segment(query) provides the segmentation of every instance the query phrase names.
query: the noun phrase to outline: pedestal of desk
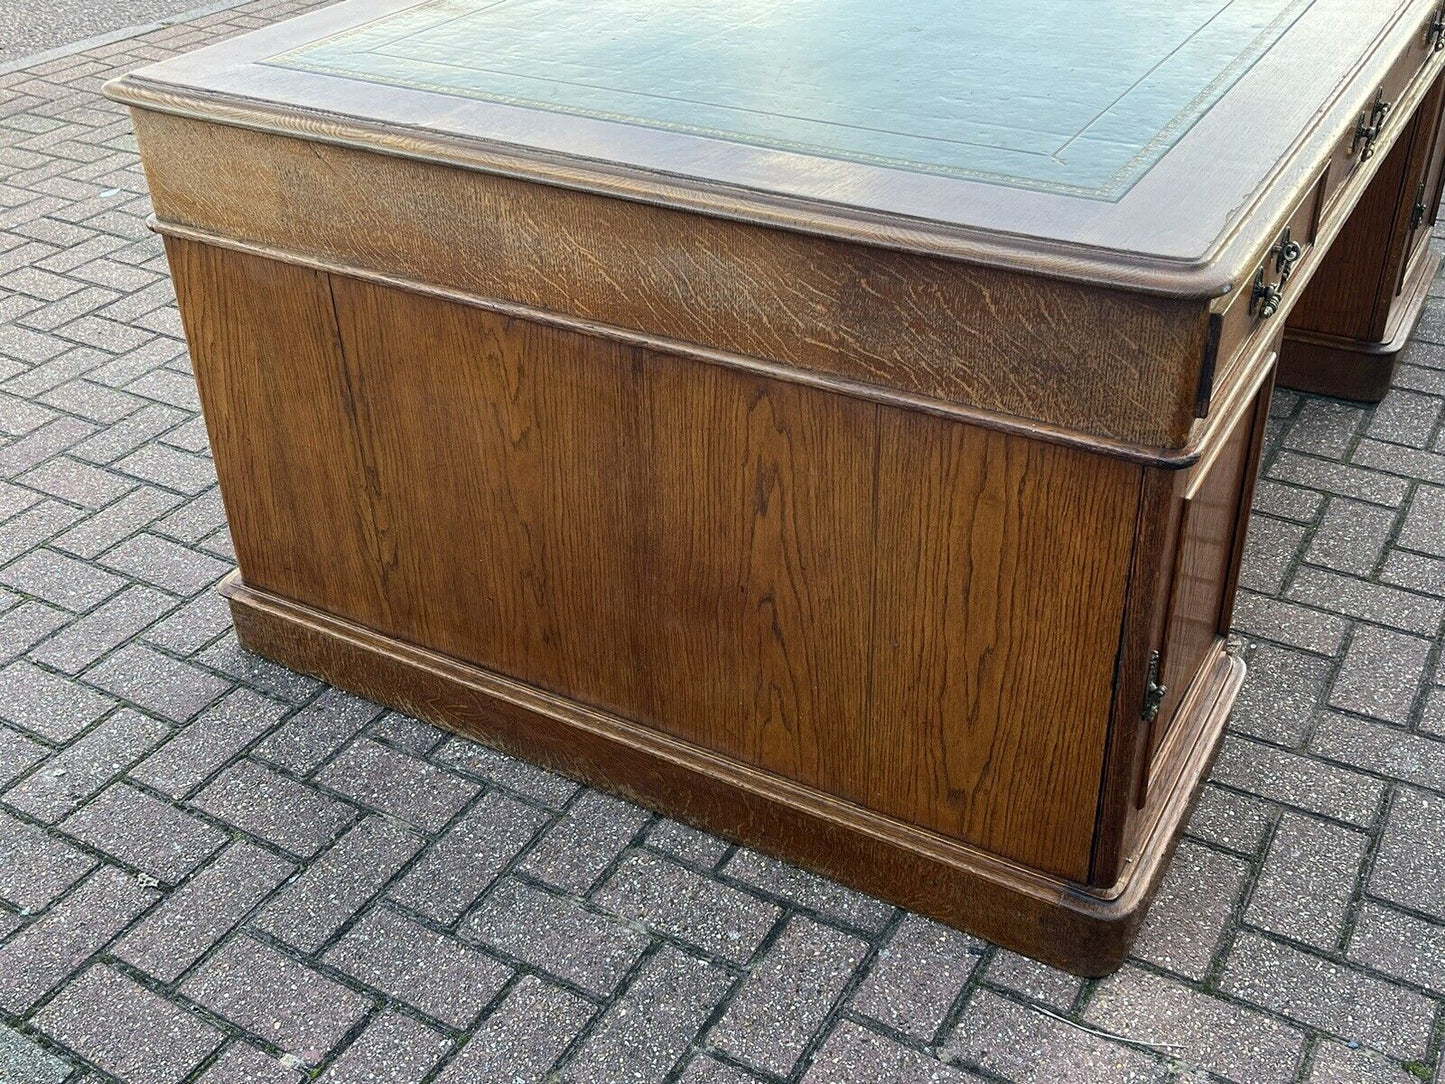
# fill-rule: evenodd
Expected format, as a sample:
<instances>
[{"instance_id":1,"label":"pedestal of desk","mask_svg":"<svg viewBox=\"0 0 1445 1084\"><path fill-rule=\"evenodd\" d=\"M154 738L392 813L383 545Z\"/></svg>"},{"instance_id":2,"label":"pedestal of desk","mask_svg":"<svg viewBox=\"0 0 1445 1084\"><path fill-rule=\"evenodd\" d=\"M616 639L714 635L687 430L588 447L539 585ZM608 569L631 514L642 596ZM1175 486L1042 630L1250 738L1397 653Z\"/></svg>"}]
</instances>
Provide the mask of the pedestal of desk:
<instances>
[{"instance_id":1,"label":"pedestal of desk","mask_svg":"<svg viewBox=\"0 0 1445 1084\"><path fill-rule=\"evenodd\" d=\"M1280 361L1279 384L1284 387L1365 402L1378 402L1387 393L1400 354L1419 320L1441 259L1428 243L1438 217L1445 178L1445 141L1441 115L1445 110L1445 80L1435 85L1390 153L1291 314Z\"/></svg>"}]
</instances>

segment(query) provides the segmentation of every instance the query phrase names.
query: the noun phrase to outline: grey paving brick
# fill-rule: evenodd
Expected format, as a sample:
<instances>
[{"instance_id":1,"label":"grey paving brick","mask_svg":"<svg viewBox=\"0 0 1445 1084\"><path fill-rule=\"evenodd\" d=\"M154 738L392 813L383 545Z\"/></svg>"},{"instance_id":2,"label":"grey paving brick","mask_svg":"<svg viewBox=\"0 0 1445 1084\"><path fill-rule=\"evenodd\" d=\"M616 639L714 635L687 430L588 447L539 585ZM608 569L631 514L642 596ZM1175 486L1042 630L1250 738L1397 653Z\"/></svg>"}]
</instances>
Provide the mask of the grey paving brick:
<instances>
[{"instance_id":1,"label":"grey paving brick","mask_svg":"<svg viewBox=\"0 0 1445 1084\"><path fill-rule=\"evenodd\" d=\"M714 869L728 852L729 844L722 839L668 818L659 818L648 831L645 838L647 845L693 865L706 869Z\"/></svg>"},{"instance_id":2,"label":"grey paving brick","mask_svg":"<svg viewBox=\"0 0 1445 1084\"><path fill-rule=\"evenodd\" d=\"M1264 516L1252 517L1248 530L1247 558L1241 569L1240 585L1251 590L1276 593L1282 589L1288 571L1293 564L1303 544L1307 529L1301 525Z\"/></svg>"},{"instance_id":3,"label":"grey paving brick","mask_svg":"<svg viewBox=\"0 0 1445 1084\"><path fill-rule=\"evenodd\" d=\"M0 1008L17 1015L24 1012L105 946L157 899L157 892L139 885L136 879L111 866L102 866L60 901L0 947Z\"/></svg>"},{"instance_id":4,"label":"grey paving brick","mask_svg":"<svg viewBox=\"0 0 1445 1084\"><path fill-rule=\"evenodd\" d=\"M1160 1060L1130 1046L1095 1036L986 989L974 993L957 1027L942 1048L948 1057L989 1071L1018 1084L1094 1084L1099 1081L1139 1084L1170 1080L1170 1070Z\"/></svg>"},{"instance_id":5,"label":"grey paving brick","mask_svg":"<svg viewBox=\"0 0 1445 1084\"><path fill-rule=\"evenodd\" d=\"M540 880L577 894L585 894L648 820L650 814L631 803L588 789L582 792L563 818L529 849L517 868Z\"/></svg>"},{"instance_id":6,"label":"grey paving brick","mask_svg":"<svg viewBox=\"0 0 1445 1084\"><path fill-rule=\"evenodd\" d=\"M1434 1024L1435 1005L1422 996L1359 971L1252 934L1242 934L1230 954L1221 982L1221 990L1346 1040L1355 1040L1406 1059L1424 1056Z\"/></svg>"},{"instance_id":7,"label":"grey paving brick","mask_svg":"<svg viewBox=\"0 0 1445 1084\"><path fill-rule=\"evenodd\" d=\"M450 1049L451 1040L424 1024L393 1010L387 1010L368 1023L364 1031L319 1078L319 1084L419 1084Z\"/></svg>"},{"instance_id":8,"label":"grey paving brick","mask_svg":"<svg viewBox=\"0 0 1445 1084\"><path fill-rule=\"evenodd\" d=\"M599 995L613 992L649 942L645 934L631 926L584 908L576 899L558 897L509 878L498 883L480 906L462 922L462 936L482 943L556 977Z\"/></svg>"},{"instance_id":9,"label":"grey paving brick","mask_svg":"<svg viewBox=\"0 0 1445 1084\"><path fill-rule=\"evenodd\" d=\"M318 694L323 685L316 680L242 649L233 632L228 632L196 656L197 660L214 669L230 675L239 681L293 704L303 704Z\"/></svg>"},{"instance_id":10,"label":"grey paving brick","mask_svg":"<svg viewBox=\"0 0 1445 1084\"><path fill-rule=\"evenodd\" d=\"M1430 921L1366 900L1356 920L1348 952L1349 958L1365 966L1439 993L1445 993L1445 924Z\"/></svg>"},{"instance_id":11,"label":"grey paving brick","mask_svg":"<svg viewBox=\"0 0 1445 1084\"><path fill-rule=\"evenodd\" d=\"M97 692L83 687L22 660L14 662L0 671L0 718L55 741L67 741L105 714L115 705L115 701Z\"/></svg>"},{"instance_id":12,"label":"grey paving brick","mask_svg":"<svg viewBox=\"0 0 1445 1084\"><path fill-rule=\"evenodd\" d=\"M51 752L47 746L32 738L8 727L0 726L0 790L45 758Z\"/></svg>"},{"instance_id":13,"label":"grey paving brick","mask_svg":"<svg viewBox=\"0 0 1445 1084\"><path fill-rule=\"evenodd\" d=\"M414 856L424 843L423 839L378 815L362 819L268 904L254 923L256 927L308 953L320 948L393 877L397 870Z\"/></svg>"},{"instance_id":14,"label":"grey paving brick","mask_svg":"<svg viewBox=\"0 0 1445 1084\"><path fill-rule=\"evenodd\" d=\"M1329 571L1305 567L1299 570L1289 588L1288 597L1339 614L1353 617L1407 632L1433 636L1445 615L1445 602L1398 589L1345 576Z\"/></svg>"},{"instance_id":15,"label":"grey paving brick","mask_svg":"<svg viewBox=\"0 0 1445 1084\"><path fill-rule=\"evenodd\" d=\"M45 767L5 793L4 802L35 819L53 824L91 797L128 766L170 734L170 728L164 723L129 709L122 709L108 717L49 761Z\"/></svg>"},{"instance_id":16,"label":"grey paving brick","mask_svg":"<svg viewBox=\"0 0 1445 1084\"><path fill-rule=\"evenodd\" d=\"M138 486L102 510L91 515L53 540L52 544L57 548L81 557L92 558L124 538L174 506L179 498L147 486Z\"/></svg>"},{"instance_id":17,"label":"grey paving brick","mask_svg":"<svg viewBox=\"0 0 1445 1084\"><path fill-rule=\"evenodd\" d=\"M433 765L376 742L364 738L356 741L339 755L316 776L317 780L354 801L426 830L439 831L478 793L478 785Z\"/></svg>"},{"instance_id":18,"label":"grey paving brick","mask_svg":"<svg viewBox=\"0 0 1445 1084\"><path fill-rule=\"evenodd\" d=\"M378 740L416 756L424 756L429 753L446 738L447 732L432 724L394 711L388 711L367 727L367 733Z\"/></svg>"},{"instance_id":19,"label":"grey paving brick","mask_svg":"<svg viewBox=\"0 0 1445 1084\"><path fill-rule=\"evenodd\" d=\"M1318 705L1325 695L1334 667L1331 661L1291 649L1263 643L1249 658L1248 679L1239 694L1231 720L1234 729L1278 744L1299 745L1309 731Z\"/></svg>"},{"instance_id":20,"label":"grey paving brick","mask_svg":"<svg viewBox=\"0 0 1445 1084\"><path fill-rule=\"evenodd\" d=\"M300 710L256 748L255 755L299 774L309 774L384 710L379 706L340 690L326 689L315 701Z\"/></svg>"},{"instance_id":21,"label":"grey paving brick","mask_svg":"<svg viewBox=\"0 0 1445 1084\"><path fill-rule=\"evenodd\" d=\"M177 799L184 797L254 740L273 726L287 710L285 706L247 689L237 689L223 697L177 733L162 747L129 772L130 776L152 788Z\"/></svg>"},{"instance_id":22,"label":"grey paving brick","mask_svg":"<svg viewBox=\"0 0 1445 1084\"><path fill-rule=\"evenodd\" d=\"M1061 1012L1070 1012L1084 987L1082 979L1027 957L998 947L989 962L985 975L988 983L1050 1006Z\"/></svg>"},{"instance_id":23,"label":"grey paving brick","mask_svg":"<svg viewBox=\"0 0 1445 1084\"><path fill-rule=\"evenodd\" d=\"M1372 721L1330 713L1322 719L1311 741L1311 747L1321 755L1366 770L1437 790L1445 790L1445 742Z\"/></svg>"},{"instance_id":24,"label":"grey paving brick","mask_svg":"<svg viewBox=\"0 0 1445 1084\"><path fill-rule=\"evenodd\" d=\"M1384 784L1367 776L1244 738L1226 736L1212 774L1214 780L1270 800L1364 826L1372 824L1384 793Z\"/></svg>"},{"instance_id":25,"label":"grey paving brick","mask_svg":"<svg viewBox=\"0 0 1445 1084\"><path fill-rule=\"evenodd\" d=\"M233 627L228 604L217 592L204 592L182 605L142 634L144 640L178 655L192 655Z\"/></svg>"},{"instance_id":26,"label":"grey paving brick","mask_svg":"<svg viewBox=\"0 0 1445 1084\"><path fill-rule=\"evenodd\" d=\"M1423 678L1431 646L1429 640L1371 626L1361 626L1355 632L1348 652L1330 692L1329 703L1333 706L1395 722L1406 722Z\"/></svg>"},{"instance_id":27,"label":"grey paving brick","mask_svg":"<svg viewBox=\"0 0 1445 1084\"><path fill-rule=\"evenodd\" d=\"M504 1002L473 1032L457 1055L435 1080L435 1084L476 1084L483 1081L509 1082L513 1080L528 1082L540 1080L596 1010L588 1001L527 974L510 990Z\"/></svg>"},{"instance_id":28,"label":"grey paving brick","mask_svg":"<svg viewBox=\"0 0 1445 1084\"><path fill-rule=\"evenodd\" d=\"M1445 921L1445 838L1440 831L1440 825L1445 822L1445 798L1401 786L1394 796L1369 881L1369 891L1379 897Z\"/></svg>"},{"instance_id":29,"label":"grey paving brick","mask_svg":"<svg viewBox=\"0 0 1445 1084\"><path fill-rule=\"evenodd\" d=\"M561 1079L578 1084L613 1084L622 1080L639 1084L660 1084L687 1051L698 1031L732 986L733 977L720 967L665 945L645 962L563 1070Z\"/></svg>"},{"instance_id":30,"label":"grey paving brick","mask_svg":"<svg viewBox=\"0 0 1445 1084\"><path fill-rule=\"evenodd\" d=\"M673 936L739 964L748 960L783 912L779 906L738 889L710 880L674 862L646 852L636 851L629 853L593 899L596 905L655 931Z\"/></svg>"},{"instance_id":31,"label":"grey paving brick","mask_svg":"<svg viewBox=\"0 0 1445 1084\"><path fill-rule=\"evenodd\" d=\"M907 915L876 954L869 972L848 1001L851 1009L926 1043L931 1043L963 987L978 965L985 942L917 915Z\"/></svg>"},{"instance_id":32,"label":"grey paving brick","mask_svg":"<svg viewBox=\"0 0 1445 1084\"><path fill-rule=\"evenodd\" d=\"M157 799L128 784L116 782L88 804L73 813L60 824L61 830L101 851L166 883L178 883L197 865L219 848L226 838L222 832L194 816Z\"/></svg>"},{"instance_id":33,"label":"grey paving brick","mask_svg":"<svg viewBox=\"0 0 1445 1084\"><path fill-rule=\"evenodd\" d=\"M62 1084L72 1072L71 1064L47 1050L31 1038L0 1022L0 1079L12 1084Z\"/></svg>"},{"instance_id":34,"label":"grey paving brick","mask_svg":"<svg viewBox=\"0 0 1445 1084\"><path fill-rule=\"evenodd\" d=\"M1393 388L1375 409L1366 429L1366 434L1375 440L1388 441L1420 448L1425 447L1441 417L1442 399Z\"/></svg>"},{"instance_id":35,"label":"grey paving brick","mask_svg":"<svg viewBox=\"0 0 1445 1084\"><path fill-rule=\"evenodd\" d=\"M1420 724L1420 730L1430 734L1445 737L1445 688L1436 687L1430 690L1426 697Z\"/></svg>"},{"instance_id":36,"label":"grey paving brick","mask_svg":"<svg viewBox=\"0 0 1445 1084\"><path fill-rule=\"evenodd\" d=\"M216 483L214 467L208 460L155 443L142 445L115 463L116 468L137 478L189 496L197 495Z\"/></svg>"},{"instance_id":37,"label":"grey paving brick","mask_svg":"<svg viewBox=\"0 0 1445 1084\"><path fill-rule=\"evenodd\" d=\"M96 432L97 428L94 424L67 417L57 417L10 444L0 448L0 477L13 477L82 441Z\"/></svg>"},{"instance_id":38,"label":"grey paving brick","mask_svg":"<svg viewBox=\"0 0 1445 1084\"><path fill-rule=\"evenodd\" d=\"M184 662L132 643L124 646L83 673L84 681L115 695L127 699L141 708L177 722L183 722L190 719L232 687L230 682Z\"/></svg>"},{"instance_id":39,"label":"grey paving brick","mask_svg":"<svg viewBox=\"0 0 1445 1084\"><path fill-rule=\"evenodd\" d=\"M1303 523L1315 523L1325 502L1324 496L1318 492L1266 479L1258 479L1252 507L1257 510L1279 518L1289 519Z\"/></svg>"},{"instance_id":40,"label":"grey paving brick","mask_svg":"<svg viewBox=\"0 0 1445 1084\"><path fill-rule=\"evenodd\" d=\"M834 920L870 932L880 932L896 912L892 906L831 881L746 848L739 848L722 868L727 875L775 894L805 908L813 910Z\"/></svg>"},{"instance_id":41,"label":"grey paving brick","mask_svg":"<svg viewBox=\"0 0 1445 1084\"><path fill-rule=\"evenodd\" d=\"M221 1044L223 1036L218 1029L188 1011L168 1001L110 967L96 966L85 973L35 1016L34 1023L43 1032L122 1080L148 1084L175 1084L183 1079Z\"/></svg>"},{"instance_id":42,"label":"grey paving brick","mask_svg":"<svg viewBox=\"0 0 1445 1084\"><path fill-rule=\"evenodd\" d=\"M1196 980L1204 979L1222 942L1249 871L1245 863L1238 859L1187 840L1180 843L1133 951L1133 956Z\"/></svg>"},{"instance_id":43,"label":"grey paving brick","mask_svg":"<svg viewBox=\"0 0 1445 1084\"><path fill-rule=\"evenodd\" d=\"M456 1029L469 1027L512 974L508 968L487 954L448 935L436 933L385 907L373 910L347 932L322 958L328 965Z\"/></svg>"},{"instance_id":44,"label":"grey paving brick","mask_svg":"<svg viewBox=\"0 0 1445 1084\"><path fill-rule=\"evenodd\" d=\"M71 455L99 464L111 464L142 447L149 441L173 428L187 418L184 412L156 405L143 407L125 419L107 427L75 445L71 450Z\"/></svg>"},{"instance_id":45,"label":"grey paving brick","mask_svg":"<svg viewBox=\"0 0 1445 1084\"><path fill-rule=\"evenodd\" d=\"M7 610L0 618L0 665L23 654L36 644L71 620L71 615L39 601L25 601Z\"/></svg>"},{"instance_id":46,"label":"grey paving brick","mask_svg":"<svg viewBox=\"0 0 1445 1084\"><path fill-rule=\"evenodd\" d=\"M111 473L104 469L67 456L59 456L31 469L16 479L21 484L55 498L92 510L99 510L135 488L135 481Z\"/></svg>"},{"instance_id":47,"label":"grey paving brick","mask_svg":"<svg viewBox=\"0 0 1445 1084\"><path fill-rule=\"evenodd\" d=\"M228 767L198 794L192 804L213 816L274 844L299 857L312 857L344 830L355 818L356 810L347 804L322 794L313 788L248 760L242 760Z\"/></svg>"},{"instance_id":48,"label":"grey paving brick","mask_svg":"<svg viewBox=\"0 0 1445 1084\"><path fill-rule=\"evenodd\" d=\"M124 586L123 578L51 550L37 550L20 557L0 571L0 583L73 612L81 612L99 604Z\"/></svg>"},{"instance_id":49,"label":"grey paving brick","mask_svg":"<svg viewBox=\"0 0 1445 1084\"><path fill-rule=\"evenodd\" d=\"M100 558L100 563L108 568L184 597L192 596L209 586L230 570L230 565L153 534L142 533L119 544Z\"/></svg>"},{"instance_id":50,"label":"grey paving brick","mask_svg":"<svg viewBox=\"0 0 1445 1084\"><path fill-rule=\"evenodd\" d=\"M312 1065L318 1064L371 1008L371 1000L247 936L235 937L205 959L180 988L185 995L211 1011Z\"/></svg>"},{"instance_id":51,"label":"grey paving brick","mask_svg":"<svg viewBox=\"0 0 1445 1084\"><path fill-rule=\"evenodd\" d=\"M1445 559L1426 556L1411 552L1397 549L1390 552L1377 575L1381 582L1438 597L1445 597Z\"/></svg>"},{"instance_id":52,"label":"grey paving brick","mask_svg":"<svg viewBox=\"0 0 1445 1084\"><path fill-rule=\"evenodd\" d=\"M1331 399L1306 398L1290 424L1282 445L1288 448L1304 451L1312 455L1338 459L1344 456L1366 416L1366 412L1358 406Z\"/></svg>"},{"instance_id":53,"label":"grey paving brick","mask_svg":"<svg viewBox=\"0 0 1445 1084\"><path fill-rule=\"evenodd\" d=\"M97 865L95 859L55 836L0 811L0 898L19 908L40 911Z\"/></svg>"},{"instance_id":54,"label":"grey paving brick","mask_svg":"<svg viewBox=\"0 0 1445 1084\"><path fill-rule=\"evenodd\" d=\"M1317 1047L1307 1084L1420 1084L1420 1078L1407 1071L1399 1061L1363 1047L1353 1047L1327 1039Z\"/></svg>"},{"instance_id":55,"label":"grey paving brick","mask_svg":"<svg viewBox=\"0 0 1445 1084\"><path fill-rule=\"evenodd\" d=\"M1440 526L1445 523L1445 488L1421 485L1417 489L1412 499L1403 525L1397 539L1397 544L1405 548L1436 556L1445 557L1445 531Z\"/></svg>"},{"instance_id":56,"label":"grey paving brick","mask_svg":"<svg viewBox=\"0 0 1445 1084\"><path fill-rule=\"evenodd\" d=\"M1246 922L1323 950L1333 949L1340 941L1368 840L1363 834L1329 822L1287 811L1281 818L1245 915Z\"/></svg>"},{"instance_id":57,"label":"grey paving brick","mask_svg":"<svg viewBox=\"0 0 1445 1084\"><path fill-rule=\"evenodd\" d=\"M28 565L18 562L6 571L7 575L13 573L16 581L9 585L17 590L51 602L70 599L69 609L78 610L105 596L98 578L74 584L65 582L66 563L70 560L49 550L40 550L27 554L32 548L51 539L85 516L80 510L50 499L43 499L0 525L0 565L22 555Z\"/></svg>"},{"instance_id":58,"label":"grey paving brick","mask_svg":"<svg viewBox=\"0 0 1445 1084\"><path fill-rule=\"evenodd\" d=\"M1418 478L1438 484L1445 483L1445 455L1419 449L1384 443L1367 439L1361 441L1350 458L1353 463L1413 479ZM1442 381L1441 391L1445 391L1445 381Z\"/></svg>"},{"instance_id":59,"label":"grey paving brick","mask_svg":"<svg viewBox=\"0 0 1445 1084\"><path fill-rule=\"evenodd\" d=\"M238 923L295 869L288 862L251 843L236 840L212 862L167 897L166 901L114 946L113 955L167 983L175 980Z\"/></svg>"},{"instance_id":60,"label":"grey paving brick","mask_svg":"<svg viewBox=\"0 0 1445 1084\"><path fill-rule=\"evenodd\" d=\"M131 586L87 614L73 621L43 644L31 652L32 659L68 674L77 674L173 609L175 602L170 597L149 587Z\"/></svg>"},{"instance_id":61,"label":"grey paving brick","mask_svg":"<svg viewBox=\"0 0 1445 1084\"><path fill-rule=\"evenodd\" d=\"M218 488L201 493L153 525L152 529L158 533L184 543L196 543L227 523L224 508Z\"/></svg>"},{"instance_id":62,"label":"grey paving brick","mask_svg":"<svg viewBox=\"0 0 1445 1084\"><path fill-rule=\"evenodd\" d=\"M481 796L467 812L430 845L409 871L394 885L389 894L412 909L441 923L452 924L480 897L507 864L533 839L547 819L546 813L500 792L489 792Z\"/></svg>"},{"instance_id":63,"label":"grey paving brick","mask_svg":"<svg viewBox=\"0 0 1445 1084\"><path fill-rule=\"evenodd\" d=\"M1293 1081L1304 1054L1304 1033L1259 1011L1237 1005L1129 965L1099 984L1083 1015L1090 1024L1113 1033L1160 1046L1167 1044L1171 1054L1187 1067L1214 1073L1236 1084L1288 1084Z\"/></svg>"},{"instance_id":64,"label":"grey paving brick","mask_svg":"<svg viewBox=\"0 0 1445 1084\"><path fill-rule=\"evenodd\" d=\"M1254 797L1206 784L1201 791L1192 815L1185 829L1194 838L1246 856L1259 854L1278 809L1269 803Z\"/></svg>"},{"instance_id":65,"label":"grey paving brick","mask_svg":"<svg viewBox=\"0 0 1445 1084\"><path fill-rule=\"evenodd\" d=\"M762 959L753 968L726 1011L707 1034L707 1042L750 1066L783 1076L791 1072L845 988L853 971L867 954L865 942L800 915L792 919Z\"/></svg>"},{"instance_id":66,"label":"grey paving brick","mask_svg":"<svg viewBox=\"0 0 1445 1084\"><path fill-rule=\"evenodd\" d=\"M691 1061L679 1080L679 1084L757 1084L761 1078L709 1055L700 1055Z\"/></svg>"},{"instance_id":67,"label":"grey paving brick","mask_svg":"<svg viewBox=\"0 0 1445 1084\"><path fill-rule=\"evenodd\" d=\"M1306 552L1305 559L1314 564L1352 575L1368 576L1379 562L1398 515L1396 510L1341 498L1332 498Z\"/></svg>"},{"instance_id":68,"label":"grey paving brick","mask_svg":"<svg viewBox=\"0 0 1445 1084\"><path fill-rule=\"evenodd\" d=\"M455 769L486 779L553 809L561 810L580 788L578 784L562 776L463 738L450 737L432 759Z\"/></svg>"},{"instance_id":69,"label":"grey paving brick","mask_svg":"<svg viewBox=\"0 0 1445 1084\"><path fill-rule=\"evenodd\" d=\"M197 1084L301 1084L306 1078L300 1071L289 1067L268 1053L251 1044L238 1041L228 1045L198 1079Z\"/></svg>"},{"instance_id":70,"label":"grey paving brick","mask_svg":"<svg viewBox=\"0 0 1445 1084\"><path fill-rule=\"evenodd\" d=\"M1403 480L1364 469L1293 452L1282 452L1267 471L1270 478L1341 496L1350 497L1390 507L1398 507L1405 498L1409 486Z\"/></svg>"}]
</instances>

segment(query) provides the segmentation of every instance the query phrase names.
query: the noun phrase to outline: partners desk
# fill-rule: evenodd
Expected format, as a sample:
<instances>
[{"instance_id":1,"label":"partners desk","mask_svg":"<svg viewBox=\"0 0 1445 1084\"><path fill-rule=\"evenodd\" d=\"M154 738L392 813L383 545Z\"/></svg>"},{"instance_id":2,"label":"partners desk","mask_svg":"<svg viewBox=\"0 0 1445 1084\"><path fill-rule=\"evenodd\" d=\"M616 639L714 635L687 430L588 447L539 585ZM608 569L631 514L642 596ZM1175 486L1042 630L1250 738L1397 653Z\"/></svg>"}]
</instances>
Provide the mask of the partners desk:
<instances>
[{"instance_id":1,"label":"partners desk","mask_svg":"<svg viewBox=\"0 0 1445 1084\"><path fill-rule=\"evenodd\" d=\"M1438 262L1426 243L1439 201L1445 14L1434 0L429 0L353 0L121 78L107 92L130 106L181 306L240 569L225 584L240 641L261 654L1084 975L1109 973L1126 955L1210 762L1245 669L1226 636L1274 376L1331 393L1378 398Z\"/></svg>"}]
</instances>

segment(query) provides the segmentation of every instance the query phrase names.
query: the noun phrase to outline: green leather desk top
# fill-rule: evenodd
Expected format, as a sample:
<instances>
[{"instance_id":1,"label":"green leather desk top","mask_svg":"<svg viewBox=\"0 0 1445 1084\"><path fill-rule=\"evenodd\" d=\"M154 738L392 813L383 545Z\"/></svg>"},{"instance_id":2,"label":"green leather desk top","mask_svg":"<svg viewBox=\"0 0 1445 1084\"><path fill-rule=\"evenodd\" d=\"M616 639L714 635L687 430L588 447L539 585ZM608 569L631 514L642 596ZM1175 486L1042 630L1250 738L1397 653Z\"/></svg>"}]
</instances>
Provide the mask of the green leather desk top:
<instances>
[{"instance_id":1,"label":"green leather desk top","mask_svg":"<svg viewBox=\"0 0 1445 1084\"><path fill-rule=\"evenodd\" d=\"M1445 52L1430 52L1427 30L1441 0L345 0L305 16L145 68L111 84L110 93L136 106L595 191L697 211L1178 296L1219 295L1253 273L1259 253L1400 64L1410 65L1414 101L1445 64Z\"/></svg>"},{"instance_id":2,"label":"green leather desk top","mask_svg":"<svg viewBox=\"0 0 1445 1084\"><path fill-rule=\"evenodd\" d=\"M1103 199L1117 198L1157 161L1281 35L1314 0L1180 0L1151 7L1134 0L827 0L711 0L672 4L651 0L430 0L269 59L275 65L911 170Z\"/></svg>"}]
</instances>

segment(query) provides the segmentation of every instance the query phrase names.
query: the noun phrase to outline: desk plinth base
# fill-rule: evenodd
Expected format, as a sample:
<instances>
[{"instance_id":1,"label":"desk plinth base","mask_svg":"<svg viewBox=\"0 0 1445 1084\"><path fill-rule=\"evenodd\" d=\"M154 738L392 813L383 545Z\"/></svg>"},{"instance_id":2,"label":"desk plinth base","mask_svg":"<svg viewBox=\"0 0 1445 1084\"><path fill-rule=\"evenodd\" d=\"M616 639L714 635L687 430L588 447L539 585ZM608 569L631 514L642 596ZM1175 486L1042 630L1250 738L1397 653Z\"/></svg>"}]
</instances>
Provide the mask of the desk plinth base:
<instances>
[{"instance_id":1,"label":"desk plinth base","mask_svg":"<svg viewBox=\"0 0 1445 1084\"><path fill-rule=\"evenodd\" d=\"M1137 934L1219 742L1228 712L1243 680L1245 664L1221 650L1204 669L1181 724L1193 733L1180 770L1119 884L1099 894L677 740L632 722L248 587L234 572L223 583L240 641L247 649L359 695L614 793L1085 977L1102 977L1121 966Z\"/></svg>"},{"instance_id":2,"label":"desk plinth base","mask_svg":"<svg viewBox=\"0 0 1445 1084\"><path fill-rule=\"evenodd\" d=\"M1422 314L1442 258L1440 253L1429 251L1418 260L1396 304L1393 334L1384 342L1360 341L1287 328L1280 357L1277 384L1291 389L1360 402L1377 403L1388 393L1402 351L1407 345Z\"/></svg>"}]
</instances>

